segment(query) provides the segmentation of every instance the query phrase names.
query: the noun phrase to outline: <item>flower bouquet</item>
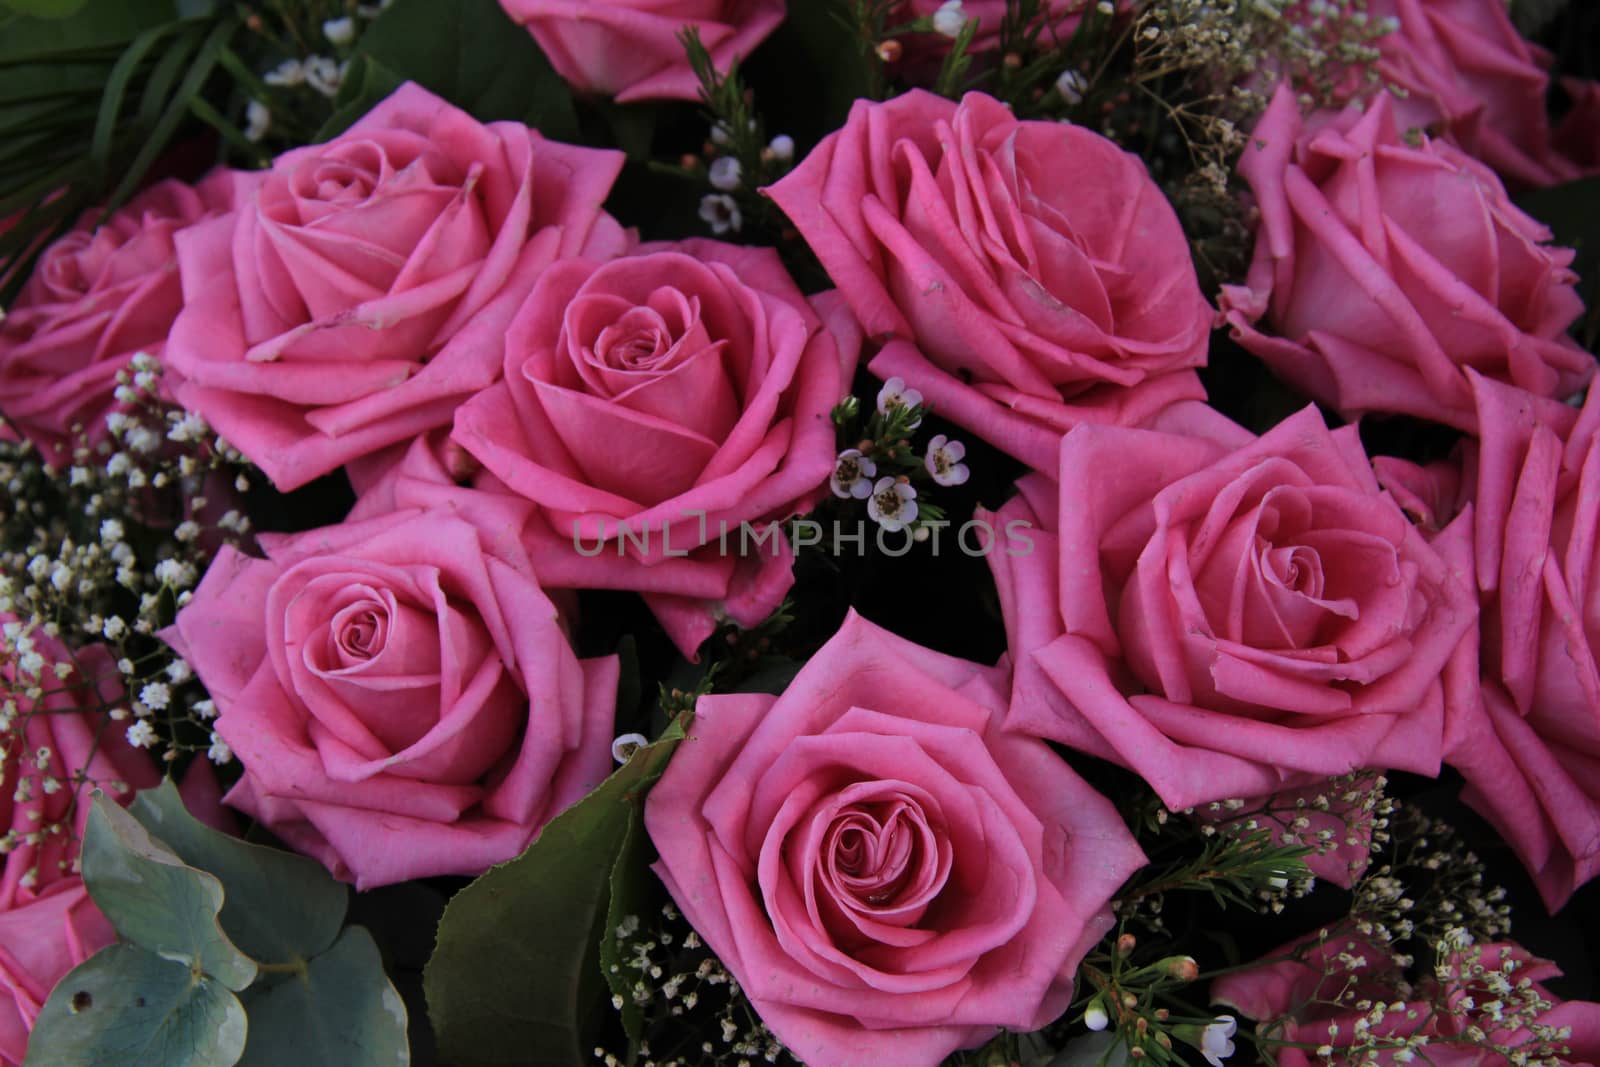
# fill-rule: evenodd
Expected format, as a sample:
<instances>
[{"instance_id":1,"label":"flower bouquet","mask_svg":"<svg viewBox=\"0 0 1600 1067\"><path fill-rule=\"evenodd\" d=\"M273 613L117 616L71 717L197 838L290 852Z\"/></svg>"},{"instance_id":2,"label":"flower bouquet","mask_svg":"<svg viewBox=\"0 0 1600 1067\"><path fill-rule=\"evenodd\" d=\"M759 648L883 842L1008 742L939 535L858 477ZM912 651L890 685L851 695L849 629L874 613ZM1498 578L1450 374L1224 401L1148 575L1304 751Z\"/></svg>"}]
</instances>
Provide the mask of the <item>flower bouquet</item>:
<instances>
[{"instance_id":1,"label":"flower bouquet","mask_svg":"<svg viewBox=\"0 0 1600 1067\"><path fill-rule=\"evenodd\" d=\"M0 0L0 1064L22 1067L295 1067L798 1064L814 1067L1124 1067L1131 1064L1600 1065L1600 393L1600 8L1553 0Z\"/></svg>"}]
</instances>

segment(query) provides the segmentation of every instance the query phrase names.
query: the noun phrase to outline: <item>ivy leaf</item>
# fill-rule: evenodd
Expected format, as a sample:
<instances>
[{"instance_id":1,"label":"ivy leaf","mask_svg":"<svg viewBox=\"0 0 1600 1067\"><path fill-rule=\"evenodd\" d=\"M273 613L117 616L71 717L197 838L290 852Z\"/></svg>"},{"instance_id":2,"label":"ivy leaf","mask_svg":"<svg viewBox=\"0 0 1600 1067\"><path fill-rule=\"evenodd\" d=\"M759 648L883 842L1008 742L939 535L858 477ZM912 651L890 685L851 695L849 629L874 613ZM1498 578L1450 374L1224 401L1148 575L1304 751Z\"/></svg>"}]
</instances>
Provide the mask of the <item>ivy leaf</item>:
<instances>
[{"instance_id":1,"label":"ivy leaf","mask_svg":"<svg viewBox=\"0 0 1600 1067\"><path fill-rule=\"evenodd\" d=\"M386 976L377 946L366 929L354 926L345 930L327 951L309 961L303 972L246 995L250 1032L240 1067L281 1067L296 1064L306 1067L406 1067L410 1062L405 1005Z\"/></svg>"},{"instance_id":2,"label":"ivy leaf","mask_svg":"<svg viewBox=\"0 0 1600 1067\"><path fill-rule=\"evenodd\" d=\"M247 1026L244 1008L233 994L215 979L182 962L164 958L136 945L118 944L107 947L74 969L57 984L40 1012L30 1036L24 1067L233 1067L244 1050Z\"/></svg>"},{"instance_id":3,"label":"ivy leaf","mask_svg":"<svg viewBox=\"0 0 1600 1067\"><path fill-rule=\"evenodd\" d=\"M225 892L219 919L223 931L240 950L261 962L284 963L308 959L328 949L340 932L348 904L348 890L314 860L264 846L248 843L205 826L187 812L175 785L168 779L159 788L142 791L130 806L129 813L185 863L216 876Z\"/></svg>"},{"instance_id":4,"label":"ivy leaf","mask_svg":"<svg viewBox=\"0 0 1600 1067\"><path fill-rule=\"evenodd\" d=\"M550 822L522 855L487 872L452 899L440 922L436 949L424 973L424 988L442 1059L460 1067L571 1065L592 1062L592 1032L607 995L599 960L599 946L607 919L612 874L645 791L658 778L684 732L681 718L656 743L639 748L627 763L588 796Z\"/></svg>"},{"instance_id":5,"label":"ivy leaf","mask_svg":"<svg viewBox=\"0 0 1600 1067\"><path fill-rule=\"evenodd\" d=\"M81 853L82 877L91 897L123 939L170 960L181 960L235 991L246 988L256 978L257 964L235 947L221 928L218 917L224 902L223 887L215 876L188 866L117 804L96 793L88 818Z\"/></svg>"}]
</instances>

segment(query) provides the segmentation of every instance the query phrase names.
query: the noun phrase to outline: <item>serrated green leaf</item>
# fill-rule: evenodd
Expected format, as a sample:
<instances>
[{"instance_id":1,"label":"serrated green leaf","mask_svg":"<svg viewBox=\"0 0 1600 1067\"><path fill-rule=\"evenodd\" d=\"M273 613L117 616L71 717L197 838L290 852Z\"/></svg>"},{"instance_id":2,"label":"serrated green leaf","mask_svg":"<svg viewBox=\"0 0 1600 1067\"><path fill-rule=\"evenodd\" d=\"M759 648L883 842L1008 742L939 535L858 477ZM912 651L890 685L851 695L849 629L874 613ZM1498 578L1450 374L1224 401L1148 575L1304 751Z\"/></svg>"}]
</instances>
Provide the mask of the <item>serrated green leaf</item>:
<instances>
[{"instance_id":1,"label":"serrated green leaf","mask_svg":"<svg viewBox=\"0 0 1600 1067\"><path fill-rule=\"evenodd\" d=\"M220 914L221 929L240 950L262 963L285 963L308 959L327 950L338 935L348 906L348 888L335 880L315 860L240 840L209 828L190 815L171 780L137 795L128 812L187 864L217 877L225 893Z\"/></svg>"},{"instance_id":2,"label":"serrated green leaf","mask_svg":"<svg viewBox=\"0 0 1600 1067\"><path fill-rule=\"evenodd\" d=\"M244 1010L235 995L210 976L196 974L190 967L134 945L120 944L108 947L74 969L56 985L31 1029L25 1067L233 1067L244 1050L247 1024Z\"/></svg>"},{"instance_id":3,"label":"serrated green leaf","mask_svg":"<svg viewBox=\"0 0 1600 1067\"><path fill-rule=\"evenodd\" d=\"M123 939L165 958L191 964L235 991L246 987L256 978L257 966L231 943L219 924L218 915L224 903L223 887L216 877L188 866L118 805L98 793L93 800L82 844L82 878L92 898Z\"/></svg>"},{"instance_id":4,"label":"serrated green leaf","mask_svg":"<svg viewBox=\"0 0 1600 1067\"><path fill-rule=\"evenodd\" d=\"M245 995L250 1030L240 1067L405 1067L410 1062L405 1005L386 976L377 946L364 928L352 926L325 952L310 961L304 972Z\"/></svg>"},{"instance_id":5,"label":"serrated green leaf","mask_svg":"<svg viewBox=\"0 0 1600 1067\"><path fill-rule=\"evenodd\" d=\"M599 942L605 927L611 874L643 795L660 775L684 731L680 719L655 743L638 750L627 763L588 796L550 822L522 856L492 869L454 897L440 921L436 949L424 972L424 988L442 1059L461 1067L570 1065L591 1062L592 1029L608 992L599 964Z\"/></svg>"},{"instance_id":6,"label":"serrated green leaf","mask_svg":"<svg viewBox=\"0 0 1600 1067\"><path fill-rule=\"evenodd\" d=\"M405 79L416 81L482 121L515 120L534 127L555 140L577 140L580 129L569 90L525 29L512 22L496 0L457 0L451 4L431 0L394 0L360 37L359 51Z\"/></svg>"}]
</instances>

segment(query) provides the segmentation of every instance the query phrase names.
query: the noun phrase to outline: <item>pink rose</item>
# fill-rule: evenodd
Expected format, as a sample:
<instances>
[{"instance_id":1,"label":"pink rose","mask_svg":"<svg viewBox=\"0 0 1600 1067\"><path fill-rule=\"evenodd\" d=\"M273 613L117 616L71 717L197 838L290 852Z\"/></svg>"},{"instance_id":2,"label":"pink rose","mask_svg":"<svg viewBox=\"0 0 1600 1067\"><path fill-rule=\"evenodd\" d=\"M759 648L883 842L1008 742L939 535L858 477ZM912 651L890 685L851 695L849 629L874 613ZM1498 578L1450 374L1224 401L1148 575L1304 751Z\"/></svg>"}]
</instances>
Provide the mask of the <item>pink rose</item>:
<instances>
[{"instance_id":1,"label":"pink rose","mask_svg":"<svg viewBox=\"0 0 1600 1067\"><path fill-rule=\"evenodd\" d=\"M1380 56L1376 69L1382 81L1405 92L1395 109L1404 128L1440 127L1467 152L1490 166L1514 187L1546 186L1578 178L1585 169L1553 148L1546 104L1551 56L1520 37L1502 0L1371 0L1366 8L1369 19L1395 18L1396 29L1373 42Z\"/></svg>"},{"instance_id":2,"label":"pink rose","mask_svg":"<svg viewBox=\"0 0 1600 1067\"><path fill-rule=\"evenodd\" d=\"M1520 1048L1538 1060L1537 1038L1531 1029L1507 1025L1519 996L1535 994L1552 1006L1538 1014L1537 1024L1555 1029L1570 1027L1570 1038L1554 1042L1571 1050L1552 1061L1573 1067L1600 1065L1600 1004L1560 1000L1540 983L1562 973L1554 964L1536 958L1512 942L1494 942L1459 949L1419 983L1411 983L1389 947L1338 928L1323 942L1311 936L1269 953L1269 959L1293 954L1295 958L1262 964L1218 979L1212 987L1212 999L1260 1023L1262 1032L1276 1040L1306 1047L1273 1047L1278 1067L1316 1067L1362 1063L1399 1065L1391 1050L1370 1061L1358 1047L1362 1030L1380 1039L1427 1038L1414 1060L1444 1067L1495 1067L1509 1062L1506 1055L1481 1045L1488 1043ZM1355 1007L1356 1001L1390 1004L1380 1023L1356 1024L1370 1013ZM1486 1007L1492 1002L1504 1003L1507 1022L1497 1019ZM1528 979L1528 993L1514 993L1490 973L1514 986ZM1316 1047L1330 1045L1332 1057L1317 1056ZM1484 1035L1476 1042L1466 1031L1475 1025ZM1340 957L1342 953L1360 961L1352 970ZM1349 989L1348 1006L1336 1002Z\"/></svg>"},{"instance_id":3,"label":"pink rose","mask_svg":"<svg viewBox=\"0 0 1600 1067\"><path fill-rule=\"evenodd\" d=\"M1463 666L1452 684L1466 702L1450 722L1445 759L1467 778L1464 800L1491 821L1524 862L1552 912L1562 906L1577 888L1600 874L1600 668L1600 556L1595 535L1600 519L1600 395L1592 390L1581 412L1562 405L1553 415L1520 391L1475 375L1472 379L1482 429L1479 444L1464 457L1475 525L1475 568L1484 606L1479 660Z\"/></svg>"},{"instance_id":4,"label":"pink rose","mask_svg":"<svg viewBox=\"0 0 1600 1067\"><path fill-rule=\"evenodd\" d=\"M1175 213L1139 159L1087 129L1054 122L1018 122L1002 104L983 94L970 93L959 104L916 90L884 103L857 101L844 128L826 138L793 172L767 190L811 246L872 339L888 343L869 366L881 378L901 377L945 416L1039 470L1053 472L1060 434L1082 421L1137 424L1175 400L1204 398L1193 368L1205 362L1211 311L1201 295L1186 240Z\"/></svg>"},{"instance_id":5,"label":"pink rose","mask_svg":"<svg viewBox=\"0 0 1600 1067\"><path fill-rule=\"evenodd\" d=\"M603 780L609 769L617 674L616 658L578 661L556 613L515 542L449 513L410 511L263 541L267 560L250 559L226 548L211 566L194 598L163 637L191 662L221 711L216 728L245 766L245 776L225 798L360 889L439 874L474 875L521 852L543 824Z\"/></svg>"},{"instance_id":6,"label":"pink rose","mask_svg":"<svg viewBox=\"0 0 1600 1067\"><path fill-rule=\"evenodd\" d=\"M108 729L103 714L124 696L116 668L105 648L93 645L74 654L38 630L28 631L12 617L0 616L8 632L7 647L16 647L17 637L42 658L41 674L48 693L36 702L26 701L21 691L36 681L18 666L28 650L0 656L0 698L17 701L17 725L7 731L0 759L0 823L12 846L0 862L0 1061L0 1067L13 1067L24 1059L29 1032L51 989L70 969L116 938L114 931L89 898L73 867L89 809L88 792L98 787L125 804L137 789L155 785L160 779L148 757L129 746L115 723ZM73 665L73 673L58 681L52 669L60 662ZM50 755L42 768L34 757L43 750ZM44 831L36 844L27 839ZM81 773L86 784L74 785Z\"/></svg>"},{"instance_id":7,"label":"pink rose","mask_svg":"<svg viewBox=\"0 0 1600 1067\"><path fill-rule=\"evenodd\" d=\"M782 693L702 697L690 733L646 801L645 825L662 858L655 868L684 915L731 972L778 1040L806 1062L841 1067L935 1065L955 1049L980 1045L1001 1027L1031 1031L1055 1019L1071 1001L1075 966L1112 923L1107 900L1145 859L1112 806L1039 741L1002 731L1004 673L909 644L852 614Z\"/></svg>"},{"instance_id":8,"label":"pink rose","mask_svg":"<svg viewBox=\"0 0 1600 1067\"><path fill-rule=\"evenodd\" d=\"M1438 773L1444 706L1439 674L1477 617L1468 579L1441 559L1377 485L1353 427L1330 432L1309 407L1258 439L1219 418L1214 429L1192 419L1184 432L1082 426L1061 443L1059 491L1035 479L997 515L995 526L1022 519L1040 526L1031 555L990 552L1017 677L1006 727L1049 737L1134 769L1175 810L1223 799L1261 797L1367 767Z\"/></svg>"},{"instance_id":9,"label":"pink rose","mask_svg":"<svg viewBox=\"0 0 1600 1067\"><path fill-rule=\"evenodd\" d=\"M1364 114L1352 109L1308 130L1287 90L1280 90L1255 130L1240 166L1260 205L1261 225L1246 285L1224 287L1221 310L1240 342L1292 385L1350 418L1369 412L1404 413L1477 432L1471 392L1462 369L1470 368L1543 397L1563 399L1587 384L1596 362L1564 333L1583 310L1570 269L1572 250L1549 247L1550 231L1513 206L1494 175L1450 145L1422 138L1414 145L1402 138L1389 96L1381 94Z\"/></svg>"},{"instance_id":10,"label":"pink rose","mask_svg":"<svg viewBox=\"0 0 1600 1067\"><path fill-rule=\"evenodd\" d=\"M100 210L89 211L76 228L44 251L26 285L0 321L0 414L33 442L47 463L59 468L69 463L80 436L91 447L107 439L106 413L125 408L114 399L116 373L126 370L136 352L160 356L182 303L174 240L175 234L204 217L231 210L255 182L253 175L219 169L194 187L168 179L140 193L96 228Z\"/></svg>"},{"instance_id":11,"label":"pink rose","mask_svg":"<svg viewBox=\"0 0 1600 1067\"><path fill-rule=\"evenodd\" d=\"M187 380L176 391L183 405L198 412L287 491L361 456L450 422L456 406L498 377L501 332L537 276L555 260L572 255L610 256L626 248L624 231L599 208L622 164L622 154L558 144L515 122L480 123L415 84L406 84L340 137L279 156L254 196L233 213L192 228L177 242L185 308L173 328L166 361Z\"/></svg>"},{"instance_id":12,"label":"pink rose","mask_svg":"<svg viewBox=\"0 0 1600 1067\"><path fill-rule=\"evenodd\" d=\"M612 261L574 260L555 266L540 280L504 335L504 378L460 409L452 436L506 488L538 505L537 556L562 555L556 584L638 590L646 597L681 649L690 656L713 628L713 604L745 626L755 625L779 604L792 581L789 548L780 531L754 544L739 524L765 537L768 524L805 511L826 488L837 450L830 410L848 391L860 342L853 323L831 296L808 304L772 250L695 240L647 247Z\"/></svg>"},{"instance_id":13,"label":"pink rose","mask_svg":"<svg viewBox=\"0 0 1600 1067\"><path fill-rule=\"evenodd\" d=\"M782 22L785 14L784 0L501 0L501 5L514 21L526 26L556 71L579 92L614 96L619 103L658 99L699 100L699 85L679 36L685 29L695 28L719 70L726 71L735 60L745 58Z\"/></svg>"}]
</instances>

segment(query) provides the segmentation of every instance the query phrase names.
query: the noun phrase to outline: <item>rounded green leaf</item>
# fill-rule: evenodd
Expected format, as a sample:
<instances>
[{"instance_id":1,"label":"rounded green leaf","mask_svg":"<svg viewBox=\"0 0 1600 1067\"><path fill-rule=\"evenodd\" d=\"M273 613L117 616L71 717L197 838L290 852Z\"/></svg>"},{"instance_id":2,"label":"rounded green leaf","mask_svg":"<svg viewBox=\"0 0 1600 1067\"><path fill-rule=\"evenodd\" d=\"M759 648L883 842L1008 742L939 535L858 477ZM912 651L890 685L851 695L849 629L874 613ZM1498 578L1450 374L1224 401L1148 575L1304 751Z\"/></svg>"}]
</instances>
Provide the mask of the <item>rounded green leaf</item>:
<instances>
[{"instance_id":1,"label":"rounded green leaf","mask_svg":"<svg viewBox=\"0 0 1600 1067\"><path fill-rule=\"evenodd\" d=\"M304 971L245 995L250 1029L241 1067L405 1067L410 1062L405 1005L385 974L378 948L366 930L353 925L324 953L309 961Z\"/></svg>"},{"instance_id":2,"label":"rounded green leaf","mask_svg":"<svg viewBox=\"0 0 1600 1067\"><path fill-rule=\"evenodd\" d=\"M31 1031L25 1067L233 1067L244 1050L247 1024L244 1010L236 996L214 979L198 972L190 965L161 957L135 945L117 944L103 950L64 976L45 1003Z\"/></svg>"},{"instance_id":3,"label":"rounded green leaf","mask_svg":"<svg viewBox=\"0 0 1600 1067\"><path fill-rule=\"evenodd\" d=\"M171 960L182 960L234 990L244 990L256 977L257 965L230 942L217 920L225 899L222 885L214 876L185 865L171 850L151 836L140 823L119 806L96 793L87 822L81 853L82 877L91 897L123 939Z\"/></svg>"},{"instance_id":4,"label":"rounded green leaf","mask_svg":"<svg viewBox=\"0 0 1600 1067\"><path fill-rule=\"evenodd\" d=\"M311 958L327 950L339 933L348 906L348 890L314 860L234 838L205 826L188 813L176 788L169 779L158 788L142 791L130 805L129 813L187 864L217 877L225 893L220 914L221 929L239 949L261 963L288 963Z\"/></svg>"}]
</instances>

